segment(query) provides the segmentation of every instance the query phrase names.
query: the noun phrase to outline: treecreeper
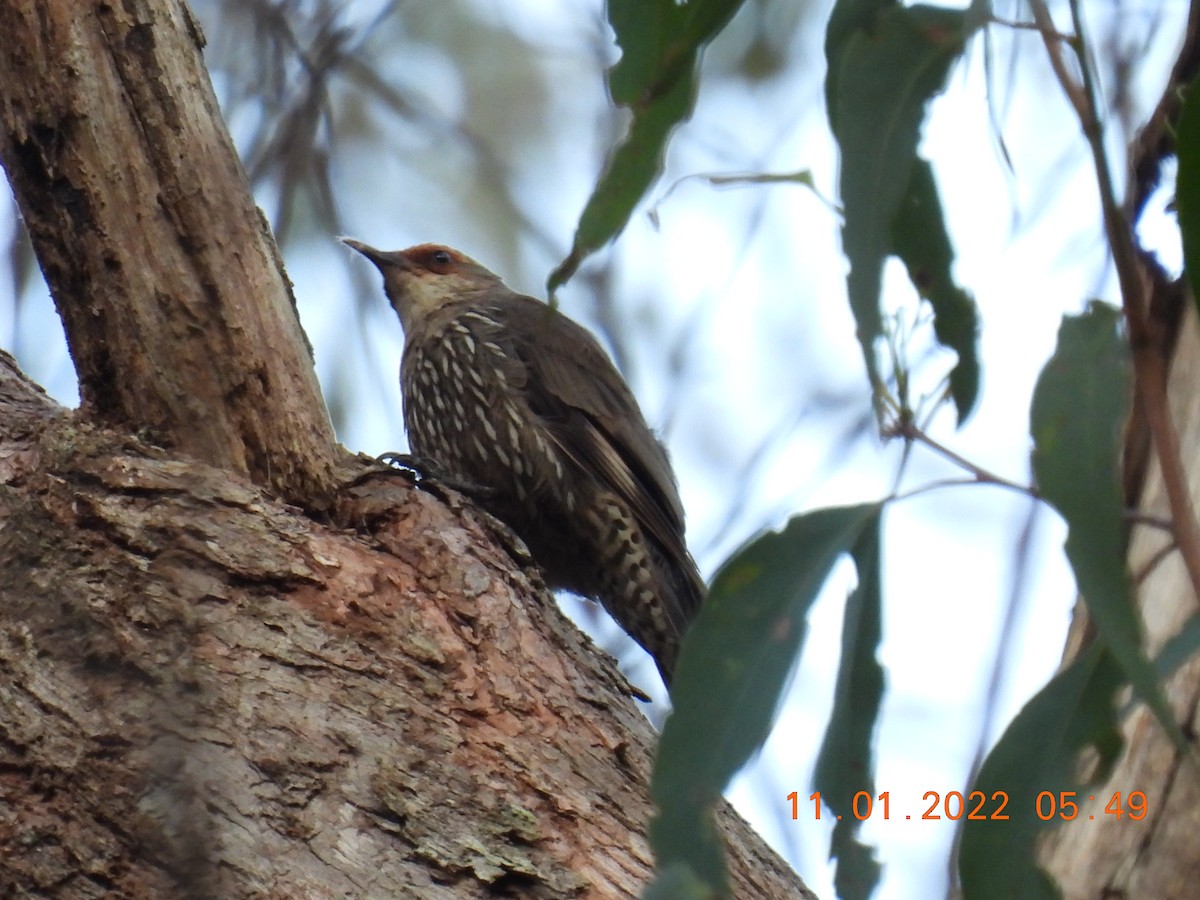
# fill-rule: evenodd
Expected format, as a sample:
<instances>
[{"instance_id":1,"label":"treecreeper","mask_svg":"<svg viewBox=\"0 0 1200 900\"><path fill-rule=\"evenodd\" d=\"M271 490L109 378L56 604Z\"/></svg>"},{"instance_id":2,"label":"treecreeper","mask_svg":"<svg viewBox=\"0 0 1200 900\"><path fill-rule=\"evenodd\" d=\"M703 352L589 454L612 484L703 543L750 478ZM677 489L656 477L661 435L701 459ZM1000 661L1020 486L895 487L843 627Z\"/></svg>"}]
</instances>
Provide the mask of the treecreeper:
<instances>
[{"instance_id":1,"label":"treecreeper","mask_svg":"<svg viewBox=\"0 0 1200 900\"><path fill-rule=\"evenodd\" d=\"M390 253L344 237L344 242L370 260L382 273L385 293L400 319L405 338L401 372L404 421L413 455L431 461L442 474L480 488L474 499L522 537L549 584L597 601L654 659L669 686L681 640L705 598L705 585L685 544L684 513L666 451L647 425L633 394L593 335L548 304L510 290L493 272L453 249L429 243Z\"/></svg>"}]
</instances>

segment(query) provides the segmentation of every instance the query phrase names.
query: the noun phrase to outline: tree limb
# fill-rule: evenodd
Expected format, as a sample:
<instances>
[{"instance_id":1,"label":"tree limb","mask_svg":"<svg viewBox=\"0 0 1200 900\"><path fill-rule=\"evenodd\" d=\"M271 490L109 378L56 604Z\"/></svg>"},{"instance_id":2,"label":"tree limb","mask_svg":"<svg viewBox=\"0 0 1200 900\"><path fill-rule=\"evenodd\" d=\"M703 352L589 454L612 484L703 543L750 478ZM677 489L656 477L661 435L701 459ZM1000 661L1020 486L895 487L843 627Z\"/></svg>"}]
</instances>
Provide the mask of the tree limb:
<instances>
[{"instance_id":1,"label":"tree limb","mask_svg":"<svg viewBox=\"0 0 1200 900\"><path fill-rule=\"evenodd\" d=\"M58 308L78 373L83 411L93 420L126 427L213 465L239 472L312 509L328 504L335 456L333 434L275 243L253 199L222 119L203 63L201 34L184 3L138 0L119 4L85 0L0 0L0 156Z\"/></svg>"}]
</instances>

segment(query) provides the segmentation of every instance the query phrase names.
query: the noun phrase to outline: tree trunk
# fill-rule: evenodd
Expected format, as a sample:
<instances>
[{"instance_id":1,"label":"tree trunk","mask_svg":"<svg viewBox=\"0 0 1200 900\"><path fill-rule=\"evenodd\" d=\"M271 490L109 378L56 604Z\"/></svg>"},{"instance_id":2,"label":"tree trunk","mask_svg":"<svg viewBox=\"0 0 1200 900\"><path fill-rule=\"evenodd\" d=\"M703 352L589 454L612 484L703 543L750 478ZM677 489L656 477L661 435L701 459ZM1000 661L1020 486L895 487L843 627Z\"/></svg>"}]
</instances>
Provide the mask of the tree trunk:
<instances>
[{"instance_id":1,"label":"tree trunk","mask_svg":"<svg viewBox=\"0 0 1200 900\"><path fill-rule=\"evenodd\" d=\"M1200 879L1200 786L1194 757L1200 710L1200 658L1194 654L1163 684L1167 701L1193 747L1193 759L1182 758L1146 706L1140 704L1121 724L1125 750L1108 778L1080 800L1078 819L1058 826L1043 844L1041 858L1069 900L1090 900L1097 897L1194 898ZM1200 338L1195 299L1183 275L1171 281L1148 253L1139 260L1149 288L1148 317L1157 352L1171 361L1166 391L1194 509L1200 507L1200 407L1196 403L1200 372ZM1144 523L1132 527L1128 555L1145 629L1146 650L1153 658L1197 611L1197 595L1169 530ZM1166 161L1177 152L1173 137L1185 86L1200 75L1200 3L1192 1L1182 46L1161 101L1129 151L1131 209L1140 211L1157 187ZM1125 441L1125 491L1127 503L1149 522L1170 522L1172 514L1155 448L1143 412L1135 405ZM1095 636L1085 607L1080 604L1068 638L1063 664L1073 661ZM1104 813L1118 791L1127 810L1131 792L1144 793L1147 814L1139 820Z\"/></svg>"},{"instance_id":2,"label":"tree trunk","mask_svg":"<svg viewBox=\"0 0 1200 900\"><path fill-rule=\"evenodd\" d=\"M1151 712L1141 705L1123 723L1125 750L1108 779L1089 793L1092 800L1080 803L1078 820L1063 824L1050 834L1042 855L1068 900L1089 900L1101 897L1158 898L1169 900L1194 897L1200 880L1200 784L1193 761L1181 758ZM1171 535L1157 527L1139 525L1132 534L1129 563L1135 575L1145 575L1138 587L1149 653L1154 656L1196 611L1196 596L1178 553L1170 551ZM1200 501L1200 407L1196 402L1196 385L1200 383L1200 333L1191 296L1174 313L1183 316L1168 386L1173 418L1178 428L1193 497ZM1200 657L1193 656L1164 685L1166 696L1185 734L1194 739L1200 721ZM1158 465L1151 453L1141 489L1140 513L1154 520L1169 521L1170 513ZM1126 808L1130 792L1145 793L1147 814L1141 821L1105 814L1104 808L1118 791ZM1087 612L1080 610L1072 627L1065 662L1073 660L1092 638ZM1131 435L1131 448L1139 436Z\"/></svg>"},{"instance_id":3,"label":"tree trunk","mask_svg":"<svg viewBox=\"0 0 1200 900\"><path fill-rule=\"evenodd\" d=\"M82 406L76 413L57 407L0 354L0 873L0 895L68 897L627 897L638 893L650 875L648 778L654 735L615 668L563 617L512 535L459 496L424 492L336 448L277 253L225 132L202 62L200 33L184 4L167 0L0 0L0 154L64 323L80 379ZM807 896L801 883L733 813L722 812L739 897Z\"/></svg>"},{"instance_id":4,"label":"tree trunk","mask_svg":"<svg viewBox=\"0 0 1200 900\"><path fill-rule=\"evenodd\" d=\"M305 506L327 503L334 462L333 435L285 274L269 229L253 201L242 168L222 121L201 56L202 38L185 2L130 0L121 4L75 0L3 0L0 4L0 91L0 156L62 319L79 379L82 407L89 420L136 431L190 456L250 477Z\"/></svg>"}]
</instances>

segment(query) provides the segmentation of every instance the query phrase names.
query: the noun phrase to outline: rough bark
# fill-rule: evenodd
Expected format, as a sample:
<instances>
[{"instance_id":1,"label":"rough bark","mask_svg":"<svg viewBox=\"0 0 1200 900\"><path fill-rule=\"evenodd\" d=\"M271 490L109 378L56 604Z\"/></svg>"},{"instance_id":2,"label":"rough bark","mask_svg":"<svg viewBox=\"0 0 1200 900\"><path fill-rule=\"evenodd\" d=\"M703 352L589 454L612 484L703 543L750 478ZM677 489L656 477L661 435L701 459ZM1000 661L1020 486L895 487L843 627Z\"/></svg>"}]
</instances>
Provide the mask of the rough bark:
<instances>
[{"instance_id":1,"label":"rough bark","mask_svg":"<svg viewBox=\"0 0 1200 900\"><path fill-rule=\"evenodd\" d=\"M333 434L274 241L249 192L248 184L218 110L201 54L202 36L185 3L166 0L1 0L0 16L0 156L64 324L79 379L82 406L90 418L153 435L156 441L214 465L242 473L295 501L318 506L327 502L334 462Z\"/></svg>"},{"instance_id":2,"label":"rough bark","mask_svg":"<svg viewBox=\"0 0 1200 900\"><path fill-rule=\"evenodd\" d=\"M317 523L239 476L179 457L55 408L0 357L0 705L0 896L103 897L632 897L645 885L653 863L643 832L652 811L646 789L655 737L614 667L563 617L516 546L506 553L503 532L470 504L446 503L393 475L374 474L348 459L332 523ZM800 882L733 813L723 812L738 897L807 897Z\"/></svg>"},{"instance_id":3,"label":"rough bark","mask_svg":"<svg viewBox=\"0 0 1200 900\"><path fill-rule=\"evenodd\" d=\"M0 154L52 288L80 374L83 405L74 413L57 407L0 357L0 897L623 897L636 895L650 874L647 778L655 736L610 662L565 621L510 535L459 497L435 497L337 452L282 270L217 112L199 54L201 40L185 5L164 0L0 0ZM736 893L749 898L807 896L797 878L728 810L722 811Z\"/></svg>"}]
</instances>

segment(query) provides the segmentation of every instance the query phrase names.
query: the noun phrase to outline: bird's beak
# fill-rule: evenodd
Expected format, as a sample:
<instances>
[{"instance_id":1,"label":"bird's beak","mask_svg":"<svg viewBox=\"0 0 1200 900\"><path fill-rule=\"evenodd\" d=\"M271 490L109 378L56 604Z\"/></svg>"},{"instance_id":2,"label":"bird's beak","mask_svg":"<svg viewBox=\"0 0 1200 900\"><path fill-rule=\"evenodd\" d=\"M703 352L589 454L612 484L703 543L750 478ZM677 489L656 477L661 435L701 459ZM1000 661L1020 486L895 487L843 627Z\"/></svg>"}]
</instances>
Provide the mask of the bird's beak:
<instances>
[{"instance_id":1,"label":"bird's beak","mask_svg":"<svg viewBox=\"0 0 1200 900\"><path fill-rule=\"evenodd\" d=\"M389 265L394 265L399 262L399 253L383 251L352 238L346 237L340 237L341 242L363 255L378 267Z\"/></svg>"}]
</instances>

